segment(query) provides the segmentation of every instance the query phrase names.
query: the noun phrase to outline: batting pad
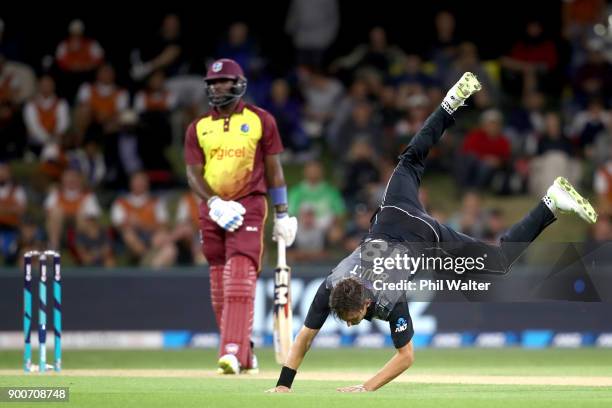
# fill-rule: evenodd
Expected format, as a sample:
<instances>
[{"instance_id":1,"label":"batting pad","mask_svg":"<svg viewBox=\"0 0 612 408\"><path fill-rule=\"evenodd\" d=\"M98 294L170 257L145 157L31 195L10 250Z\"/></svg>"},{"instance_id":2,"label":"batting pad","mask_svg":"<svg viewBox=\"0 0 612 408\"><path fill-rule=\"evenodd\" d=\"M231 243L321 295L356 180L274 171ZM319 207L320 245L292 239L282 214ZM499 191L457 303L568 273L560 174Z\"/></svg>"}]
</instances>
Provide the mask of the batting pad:
<instances>
[{"instance_id":1,"label":"batting pad","mask_svg":"<svg viewBox=\"0 0 612 408\"><path fill-rule=\"evenodd\" d=\"M222 316L224 300L223 295L223 272L226 265L210 265L210 289L212 306L214 311L217 325L221 332L222 326Z\"/></svg>"},{"instance_id":2,"label":"batting pad","mask_svg":"<svg viewBox=\"0 0 612 408\"><path fill-rule=\"evenodd\" d=\"M235 354L243 368L249 368L251 364L252 350L250 346L250 339L253 323L255 293L257 272L254 264L250 258L240 255L230 258L226 264L223 272L224 292L224 300L221 336L221 354Z\"/></svg>"}]
</instances>

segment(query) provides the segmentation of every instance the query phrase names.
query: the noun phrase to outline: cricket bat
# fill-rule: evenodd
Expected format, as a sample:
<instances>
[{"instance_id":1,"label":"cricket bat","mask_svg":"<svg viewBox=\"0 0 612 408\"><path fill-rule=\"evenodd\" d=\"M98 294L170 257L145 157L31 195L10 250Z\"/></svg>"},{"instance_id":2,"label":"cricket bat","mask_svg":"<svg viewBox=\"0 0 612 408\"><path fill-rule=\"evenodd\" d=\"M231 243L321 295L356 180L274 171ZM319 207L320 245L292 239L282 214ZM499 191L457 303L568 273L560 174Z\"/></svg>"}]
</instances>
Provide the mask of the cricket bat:
<instances>
[{"instance_id":1,"label":"cricket bat","mask_svg":"<svg viewBox=\"0 0 612 408\"><path fill-rule=\"evenodd\" d=\"M277 241L278 247L278 260L274 275L274 315L273 313L274 329L273 335L274 341L275 355L277 363L282 364L286 361L290 348L293 342L292 329L292 311L290 287L290 283L291 271L286 262L286 245L283 239L278 237Z\"/></svg>"}]
</instances>

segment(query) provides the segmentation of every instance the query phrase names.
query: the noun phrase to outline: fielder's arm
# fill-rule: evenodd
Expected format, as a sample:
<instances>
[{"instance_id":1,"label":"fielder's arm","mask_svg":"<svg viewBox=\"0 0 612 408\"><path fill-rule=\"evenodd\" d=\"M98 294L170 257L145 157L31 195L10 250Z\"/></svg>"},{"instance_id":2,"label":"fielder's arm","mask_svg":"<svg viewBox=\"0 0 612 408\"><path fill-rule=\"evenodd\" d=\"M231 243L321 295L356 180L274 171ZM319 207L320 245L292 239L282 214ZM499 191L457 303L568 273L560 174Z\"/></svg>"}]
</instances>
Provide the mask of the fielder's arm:
<instances>
[{"instance_id":1,"label":"fielder's arm","mask_svg":"<svg viewBox=\"0 0 612 408\"><path fill-rule=\"evenodd\" d=\"M312 329L302 326L302 327L296 337L293 345L290 349L285 366L286 366L294 370L297 370L301 364L305 355L310 348L313 340L319 331L319 330Z\"/></svg>"},{"instance_id":2,"label":"fielder's arm","mask_svg":"<svg viewBox=\"0 0 612 408\"><path fill-rule=\"evenodd\" d=\"M338 388L339 392L347 392L375 391L394 379L406 370L413 364L414 358L414 352L412 339L414 332L412 323L406 299L402 297L395 305L389 316L389 324L392 340L397 352L383 367L379 372L362 384L354 386Z\"/></svg>"},{"instance_id":3,"label":"fielder's arm","mask_svg":"<svg viewBox=\"0 0 612 408\"><path fill-rule=\"evenodd\" d=\"M366 381L363 385L366 391L374 391L391 381L405 371L412 365L414 360L413 344L411 340L408 344L398 349L396 353L378 373Z\"/></svg>"},{"instance_id":4,"label":"fielder's arm","mask_svg":"<svg viewBox=\"0 0 612 408\"><path fill-rule=\"evenodd\" d=\"M290 386L280 384L288 379L283 377L292 370L293 372L289 382L290 384L293 380L293 376L301 364L305 355L311 346L313 340L319 331L319 330L309 328L302 326L293 343L290 349L287 359L281 372L281 377L280 377L276 387L268 390L265 392L290 392Z\"/></svg>"},{"instance_id":5,"label":"fielder's arm","mask_svg":"<svg viewBox=\"0 0 612 408\"><path fill-rule=\"evenodd\" d=\"M313 340L325 322L330 312L329 303L330 289L327 289L325 279L319 287L311 305L302 327L296 337L292 346L289 351L287 359L281 371L276 387L269 390L266 392L289 392L294 378L299 367L306 353L309 349Z\"/></svg>"}]
</instances>

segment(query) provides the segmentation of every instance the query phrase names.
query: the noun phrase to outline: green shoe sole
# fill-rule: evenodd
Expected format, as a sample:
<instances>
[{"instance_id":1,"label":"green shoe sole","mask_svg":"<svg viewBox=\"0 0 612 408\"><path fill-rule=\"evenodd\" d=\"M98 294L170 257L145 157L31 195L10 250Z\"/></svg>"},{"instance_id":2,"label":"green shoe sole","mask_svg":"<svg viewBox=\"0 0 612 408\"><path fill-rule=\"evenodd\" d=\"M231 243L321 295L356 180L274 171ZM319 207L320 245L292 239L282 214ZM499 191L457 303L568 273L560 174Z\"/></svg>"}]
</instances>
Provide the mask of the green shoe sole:
<instances>
[{"instance_id":1,"label":"green shoe sole","mask_svg":"<svg viewBox=\"0 0 612 408\"><path fill-rule=\"evenodd\" d=\"M579 211L578 215L589 223L594 224L597 220L597 213L587 199L581 196L567 179L563 177L559 177L554 181L561 189L568 193L571 197L579 206Z\"/></svg>"}]
</instances>

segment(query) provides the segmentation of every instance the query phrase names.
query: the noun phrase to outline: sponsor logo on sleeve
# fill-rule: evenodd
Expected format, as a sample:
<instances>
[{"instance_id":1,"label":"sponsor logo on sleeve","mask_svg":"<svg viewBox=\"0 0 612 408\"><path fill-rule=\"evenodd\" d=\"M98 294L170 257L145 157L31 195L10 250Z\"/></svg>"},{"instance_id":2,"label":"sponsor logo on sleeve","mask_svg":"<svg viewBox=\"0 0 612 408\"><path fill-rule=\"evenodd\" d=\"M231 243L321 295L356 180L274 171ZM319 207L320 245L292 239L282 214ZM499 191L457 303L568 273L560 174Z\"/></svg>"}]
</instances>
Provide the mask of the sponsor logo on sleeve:
<instances>
[{"instance_id":1,"label":"sponsor logo on sleeve","mask_svg":"<svg viewBox=\"0 0 612 408\"><path fill-rule=\"evenodd\" d=\"M408 326L408 324L407 320L402 317L401 317L397 320L395 332L396 333L402 332L406 330Z\"/></svg>"}]
</instances>

